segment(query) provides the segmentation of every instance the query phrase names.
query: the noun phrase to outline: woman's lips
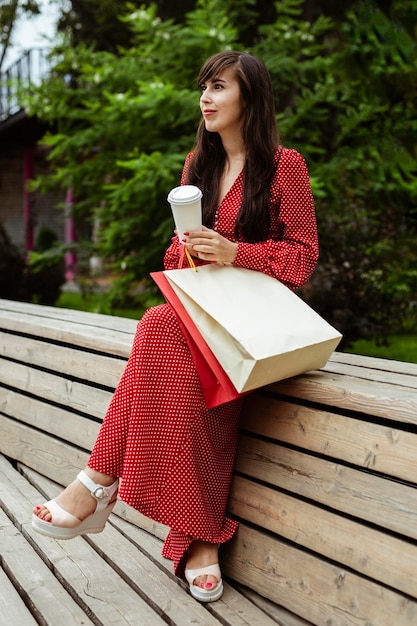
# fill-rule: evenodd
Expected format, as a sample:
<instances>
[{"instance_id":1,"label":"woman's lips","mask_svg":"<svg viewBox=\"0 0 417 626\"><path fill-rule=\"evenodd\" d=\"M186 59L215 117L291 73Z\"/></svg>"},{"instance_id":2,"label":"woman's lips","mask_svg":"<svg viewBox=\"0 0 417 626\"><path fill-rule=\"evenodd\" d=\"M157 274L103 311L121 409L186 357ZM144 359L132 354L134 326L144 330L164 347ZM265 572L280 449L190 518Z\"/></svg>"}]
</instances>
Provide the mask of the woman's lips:
<instances>
[{"instance_id":1,"label":"woman's lips","mask_svg":"<svg viewBox=\"0 0 417 626\"><path fill-rule=\"evenodd\" d=\"M208 117L216 113L216 111L214 110L207 109L203 111L203 115L206 117Z\"/></svg>"}]
</instances>

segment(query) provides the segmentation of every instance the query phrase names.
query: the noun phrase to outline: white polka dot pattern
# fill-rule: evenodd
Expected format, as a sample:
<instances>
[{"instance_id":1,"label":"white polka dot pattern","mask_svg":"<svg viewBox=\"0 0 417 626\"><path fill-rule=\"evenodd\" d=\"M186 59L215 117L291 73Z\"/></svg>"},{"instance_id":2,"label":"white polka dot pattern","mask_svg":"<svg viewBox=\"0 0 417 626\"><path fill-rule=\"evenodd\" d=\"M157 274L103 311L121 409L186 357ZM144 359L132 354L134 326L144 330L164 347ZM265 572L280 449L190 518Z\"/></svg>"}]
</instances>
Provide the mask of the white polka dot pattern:
<instances>
[{"instance_id":1,"label":"white polka dot pattern","mask_svg":"<svg viewBox=\"0 0 417 626\"><path fill-rule=\"evenodd\" d=\"M296 150L283 149L281 157L279 148L275 156L275 162L279 164L271 185L271 201L270 206L271 224L269 238L264 242L255 244L239 241L237 254L234 264L263 272L276 278L292 289L298 288L309 279L315 268L318 257L318 240L313 198L307 168L303 158ZM216 222L216 230L228 239L235 241L234 232L235 219L240 205L243 189L243 173L240 173L219 207ZM176 236L165 256L165 265L169 270L179 267L181 255L181 245ZM187 158L181 183L185 182L186 172L192 153ZM198 259L194 259L197 264L203 264ZM188 265L185 257L183 265Z\"/></svg>"},{"instance_id":2,"label":"white polka dot pattern","mask_svg":"<svg viewBox=\"0 0 417 626\"><path fill-rule=\"evenodd\" d=\"M240 399L210 410L206 409L200 382L187 346L170 305L166 304L149 309L139 323L130 357L119 384L114 394L90 458L89 466L108 475L123 477L119 491L120 498L145 515L170 527L171 531L164 546L163 555L174 560L175 571L182 576L183 564L181 560L193 537L216 543L222 543L230 539L238 523L224 517L234 460L241 403Z\"/></svg>"},{"instance_id":3,"label":"white polka dot pattern","mask_svg":"<svg viewBox=\"0 0 417 626\"><path fill-rule=\"evenodd\" d=\"M234 461L242 399L208 410L205 406L201 385L188 348L170 304L164 304L148 310L139 323L129 360L109 407L89 461L90 467L109 475L122 478L119 495L124 501L145 515L171 528L163 548L163 555L173 560L175 572L183 576L184 556L193 538L220 544L231 538L237 526L235 521L225 516L226 507ZM276 277L294 289L307 280L315 267L318 251L313 202L304 159L294 150L284 150L271 189L271 231L269 240L259 244L239 243L236 265L259 270ZM241 173L220 205L217 218L219 233L233 240L234 224L241 200L243 180ZM167 269L178 267L181 245L175 237L163 260ZM184 183L188 157L182 179Z\"/></svg>"}]
</instances>

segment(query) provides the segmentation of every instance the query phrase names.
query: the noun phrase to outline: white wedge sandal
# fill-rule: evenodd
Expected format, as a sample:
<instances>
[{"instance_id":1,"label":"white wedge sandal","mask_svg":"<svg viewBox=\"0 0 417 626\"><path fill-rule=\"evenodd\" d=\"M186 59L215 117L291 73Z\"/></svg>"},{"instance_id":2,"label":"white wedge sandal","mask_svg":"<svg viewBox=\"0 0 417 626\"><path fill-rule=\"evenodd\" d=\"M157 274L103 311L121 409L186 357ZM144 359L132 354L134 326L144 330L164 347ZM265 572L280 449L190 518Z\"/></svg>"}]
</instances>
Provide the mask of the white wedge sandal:
<instances>
[{"instance_id":1,"label":"white wedge sandal","mask_svg":"<svg viewBox=\"0 0 417 626\"><path fill-rule=\"evenodd\" d=\"M92 496L97 502L95 511L82 521L70 513L64 510L55 500L51 500L44 505L50 512L53 519L49 522L42 520L33 513L32 520L32 526L37 532L56 539L71 539L80 535L91 533L100 533L104 528L108 518L113 509L116 502L116 498L111 501L118 488L118 478L113 484L108 487L94 483L84 471L80 471L76 478L90 491Z\"/></svg>"},{"instance_id":2,"label":"white wedge sandal","mask_svg":"<svg viewBox=\"0 0 417 626\"><path fill-rule=\"evenodd\" d=\"M189 585L191 595L200 602L213 602L219 600L223 593L223 585L220 568L218 564L208 566L197 569L185 569L184 575ZM218 582L214 589L205 589L194 585L194 580L203 575L211 575L217 578Z\"/></svg>"}]
</instances>

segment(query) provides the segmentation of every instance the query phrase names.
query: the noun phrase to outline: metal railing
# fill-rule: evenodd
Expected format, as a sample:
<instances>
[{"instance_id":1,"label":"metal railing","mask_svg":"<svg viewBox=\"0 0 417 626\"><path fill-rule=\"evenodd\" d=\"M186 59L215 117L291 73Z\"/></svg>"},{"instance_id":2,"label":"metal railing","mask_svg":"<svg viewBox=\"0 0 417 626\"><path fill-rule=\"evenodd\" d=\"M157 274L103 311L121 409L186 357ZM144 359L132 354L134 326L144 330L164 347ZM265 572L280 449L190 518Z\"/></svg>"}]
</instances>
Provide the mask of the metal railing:
<instances>
[{"instance_id":1,"label":"metal railing","mask_svg":"<svg viewBox=\"0 0 417 626\"><path fill-rule=\"evenodd\" d=\"M50 69L48 57L48 49L44 48L34 48L27 51L5 71L0 73L0 123L22 110L18 97L17 83L24 88L32 84L39 85L42 80L46 77Z\"/></svg>"}]
</instances>

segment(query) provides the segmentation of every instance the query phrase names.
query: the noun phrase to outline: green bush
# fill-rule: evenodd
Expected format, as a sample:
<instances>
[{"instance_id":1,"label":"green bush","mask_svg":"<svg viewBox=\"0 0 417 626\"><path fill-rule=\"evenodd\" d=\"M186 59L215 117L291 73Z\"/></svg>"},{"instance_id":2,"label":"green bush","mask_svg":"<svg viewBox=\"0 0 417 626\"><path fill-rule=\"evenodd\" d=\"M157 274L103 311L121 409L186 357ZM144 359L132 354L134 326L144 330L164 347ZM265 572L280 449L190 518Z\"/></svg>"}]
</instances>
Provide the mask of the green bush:
<instances>
[{"instance_id":1,"label":"green bush","mask_svg":"<svg viewBox=\"0 0 417 626\"><path fill-rule=\"evenodd\" d=\"M270 71L276 91L278 117L284 144L299 150L306 157L316 201L321 250L319 269L303 294L318 311L343 332L346 344L359 337L376 336L381 338L403 326L406 319L416 319L416 282L415 257L417 181L416 153L417 137L417 46L411 25L416 16L415 3L399 0L380 3L359 0L336 4L323 1L280 0L263 24L253 0L200 0L181 24L158 16L155 4L135 10L122 21L133 30L128 46L115 52L97 51L83 44L58 48L53 75L39 88L21 95L27 110L45 120L52 130L41 140L50 146L51 175L37 181L38 187L72 188L76 197L75 218L93 223L97 241L79 241L80 246L93 246L117 278L110 294L110 304L119 303L154 270L159 269L174 226L166 199L169 189L177 184L185 155L192 146L199 115L197 91L193 88L198 69L208 55L224 48L247 49L263 57ZM248 16L249 29L241 27L239 15Z\"/></svg>"},{"instance_id":2,"label":"green bush","mask_svg":"<svg viewBox=\"0 0 417 626\"><path fill-rule=\"evenodd\" d=\"M26 281L33 302L45 305L54 305L60 296L62 287L65 282L65 272L64 253L63 246L59 245L58 237L54 231L48 227L44 226L40 230L37 236L35 244L35 249L29 254L28 269Z\"/></svg>"}]
</instances>

